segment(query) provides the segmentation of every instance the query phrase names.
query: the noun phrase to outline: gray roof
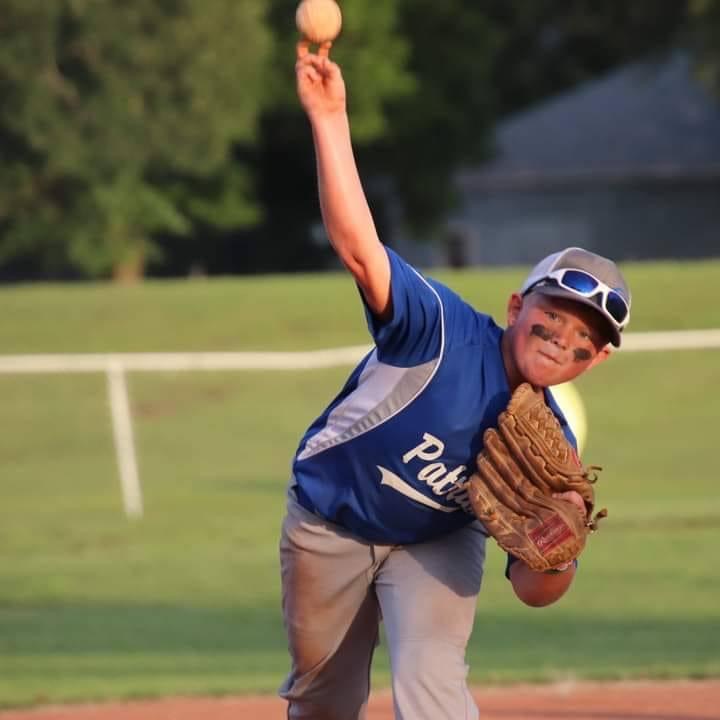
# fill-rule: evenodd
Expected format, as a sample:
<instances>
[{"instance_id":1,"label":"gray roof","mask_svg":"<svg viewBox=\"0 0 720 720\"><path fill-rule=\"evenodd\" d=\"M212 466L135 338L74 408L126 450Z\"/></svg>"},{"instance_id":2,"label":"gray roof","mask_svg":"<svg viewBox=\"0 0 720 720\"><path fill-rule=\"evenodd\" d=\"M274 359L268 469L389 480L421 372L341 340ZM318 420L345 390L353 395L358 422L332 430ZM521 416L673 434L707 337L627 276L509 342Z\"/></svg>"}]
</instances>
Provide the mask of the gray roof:
<instances>
[{"instance_id":1,"label":"gray roof","mask_svg":"<svg viewBox=\"0 0 720 720\"><path fill-rule=\"evenodd\" d=\"M496 128L496 158L479 168L461 174L459 179L463 186L499 187L524 187L587 179L605 181L645 178L720 178L720 101L709 93L694 76L687 54L676 52L661 62L645 62L631 65L549 100L530 110L512 116Z\"/></svg>"}]
</instances>

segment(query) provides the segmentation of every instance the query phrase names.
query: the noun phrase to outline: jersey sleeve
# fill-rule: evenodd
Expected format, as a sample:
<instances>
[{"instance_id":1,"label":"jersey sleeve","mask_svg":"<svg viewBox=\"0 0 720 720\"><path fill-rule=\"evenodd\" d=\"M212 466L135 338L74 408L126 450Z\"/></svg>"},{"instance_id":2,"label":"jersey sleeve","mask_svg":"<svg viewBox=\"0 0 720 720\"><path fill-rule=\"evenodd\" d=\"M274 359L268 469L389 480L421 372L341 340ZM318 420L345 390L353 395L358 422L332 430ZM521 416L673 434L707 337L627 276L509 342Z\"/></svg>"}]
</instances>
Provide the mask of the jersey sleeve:
<instances>
[{"instance_id":1,"label":"jersey sleeve","mask_svg":"<svg viewBox=\"0 0 720 720\"><path fill-rule=\"evenodd\" d=\"M382 323L368 307L363 296L368 327L377 347L378 359L389 364L408 367L415 366L436 358L442 353L444 338L443 302L438 292L427 279L390 249L386 247L391 269L392 318Z\"/></svg>"},{"instance_id":2,"label":"jersey sleeve","mask_svg":"<svg viewBox=\"0 0 720 720\"><path fill-rule=\"evenodd\" d=\"M509 581L510 577L510 569L513 564L520 559L509 553L507 553L506 563L505 570L505 576Z\"/></svg>"}]
</instances>

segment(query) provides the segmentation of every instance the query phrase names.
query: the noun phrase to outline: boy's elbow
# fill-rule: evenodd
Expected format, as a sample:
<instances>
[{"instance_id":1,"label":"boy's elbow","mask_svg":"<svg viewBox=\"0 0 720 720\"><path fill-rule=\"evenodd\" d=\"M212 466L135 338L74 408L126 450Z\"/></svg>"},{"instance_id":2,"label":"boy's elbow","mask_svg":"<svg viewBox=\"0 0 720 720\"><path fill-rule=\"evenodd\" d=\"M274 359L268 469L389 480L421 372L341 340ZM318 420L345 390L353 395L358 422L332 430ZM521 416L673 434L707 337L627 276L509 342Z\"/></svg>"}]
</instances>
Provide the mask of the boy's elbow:
<instances>
[{"instance_id":1,"label":"boy's elbow","mask_svg":"<svg viewBox=\"0 0 720 720\"><path fill-rule=\"evenodd\" d=\"M540 588L535 588L524 586L519 586L513 585L514 592L517 598L527 606L536 608L545 607L554 603L561 596L554 596L542 591Z\"/></svg>"},{"instance_id":2,"label":"boy's elbow","mask_svg":"<svg viewBox=\"0 0 720 720\"><path fill-rule=\"evenodd\" d=\"M554 603L568 591L576 570L573 568L562 574L547 574L534 572L522 563L515 563L510 571L510 578L513 590L517 598L526 605L532 607L545 607Z\"/></svg>"}]
</instances>

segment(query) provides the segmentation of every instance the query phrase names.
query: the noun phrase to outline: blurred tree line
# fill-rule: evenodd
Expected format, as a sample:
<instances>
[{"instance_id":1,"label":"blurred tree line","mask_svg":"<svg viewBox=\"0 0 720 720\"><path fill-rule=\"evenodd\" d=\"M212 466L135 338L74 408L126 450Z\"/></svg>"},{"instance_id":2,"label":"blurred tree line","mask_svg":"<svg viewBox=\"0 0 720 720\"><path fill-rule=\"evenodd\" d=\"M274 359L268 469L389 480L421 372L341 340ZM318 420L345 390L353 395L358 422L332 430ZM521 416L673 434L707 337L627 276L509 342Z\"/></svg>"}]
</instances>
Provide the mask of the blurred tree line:
<instances>
[{"instance_id":1,"label":"blurred tree line","mask_svg":"<svg viewBox=\"0 0 720 720\"><path fill-rule=\"evenodd\" d=\"M0 15L0 273L4 280L111 277L129 282L147 275L292 271L323 267L332 260L320 230L311 137L294 92L294 0L5 0ZM341 0L345 25L332 55L343 67L359 164L381 232L387 221L389 196L416 236L430 238L436 223L453 204L452 174L457 167L488 157L490 130L500 117L627 62L683 45L694 49L701 75L720 91L720 0L572 0L483 0L382 0Z\"/></svg>"}]
</instances>

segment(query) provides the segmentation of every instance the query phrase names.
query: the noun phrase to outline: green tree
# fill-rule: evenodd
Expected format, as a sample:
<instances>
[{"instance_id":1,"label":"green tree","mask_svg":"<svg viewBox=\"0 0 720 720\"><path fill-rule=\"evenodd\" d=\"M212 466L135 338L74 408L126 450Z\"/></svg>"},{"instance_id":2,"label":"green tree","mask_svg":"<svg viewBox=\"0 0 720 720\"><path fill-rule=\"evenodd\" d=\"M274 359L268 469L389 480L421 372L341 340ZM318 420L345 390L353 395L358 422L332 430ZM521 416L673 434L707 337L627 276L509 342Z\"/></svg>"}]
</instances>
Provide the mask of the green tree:
<instances>
[{"instance_id":1,"label":"green tree","mask_svg":"<svg viewBox=\"0 0 720 720\"><path fill-rule=\"evenodd\" d=\"M687 1L670 0L609 0L599 3L589 0L532 0L487 0L479 4L454 0L438 3L427 0L401 0L401 27L411 47L410 69L416 80L416 92L390 103L390 131L371 152L362 156L395 180L407 222L416 237L435 238L434 229L456 202L452 177L460 167L478 163L492 153L491 128L504 116L607 71L619 65L672 47L680 38L687 15Z\"/></svg>"},{"instance_id":2,"label":"green tree","mask_svg":"<svg viewBox=\"0 0 720 720\"><path fill-rule=\"evenodd\" d=\"M501 116L515 111L602 74L621 64L647 57L675 46L681 37L687 17L687 0L607 0L598 3L593 0L575 0L569 3L564 0L487 0L482 4L498 36L497 51L493 59L492 82L497 98L497 111Z\"/></svg>"},{"instance_id":3,"label":"green tree","mask_svg":"<svg viewBox=\"0 0 720 720\"><path fill-rule=\"evenodd\" d=\"M697 53L697 64L700 77L715 94L720 96L720 0L690 0L691 21L690 34Z\"/></svg>"},{"instance_id":4,"label":"green tree","mask_svg":"<svg viewBox=\"0 0 720 720\"><path fill-rule=\"evenodd\" d=\"M233 192L232 221L237 224L256 220L258 212L243 167L229 167L229 151L233 142L252 140L263 95L263 77L272 41L265 28L262 0L208 0L200 4L187 0L47 0L40 2L5 0L0 27L0 93L0 142L3 170L0 186L0 258L34 253L47 268L74 267L84 274L137 278L155 249L151 234L157 232L188 233L194 216L207 216L210 205L223 207L229 187ZM199 184L221 171L222 180L204 201L200 192L191 203L174 180L191 177Z\"/></svg>"},{"instance_id":5,"label":"green tree","mask_svg":"<svg viewBox=\"0 0 720 720\"><path fill-rule=\"evenodd\" d=\"M294 19L297 0L270 0L269 22L276 39L271 73L267 77L266 85L270 98L268 108L263 114L259 142L253 147L244 149L255 165L258 194L265 212L262 227L237 239L242 244L246 267L255 271L309 269L323 265L332 255L318 234L320 230L315 169L310 129L296 96L294 70L295 46L299 38ZM407 37L399 21L399 0L386 0L369 3L365 0L341 0L343 19L342 33L331 50L331 57L341 64L348 87L348 105L354 140L359 149L386 136L391 130L387 105L394 98L409 96L417 91L415 78L408 69L409 45Z\"/></svg>"},{"instance_id":6,"label":"green tree","mask_svg":"<svg viewBox=\"0 0 720 720\"><path fill-rule=\"evenodd\" d=\"M431 238L436 224L455 203L452 175L459 166L478 161L486 155L490 130L495 118L495 93L491 79L492 62L498 50L498 33L488 20L482 4L451 0L440 3L430 0L400 0L400 28L407 38L411 49L409 66L415 80L415 90L412 94L391 99L388 105L389 129L383 138L363 153L363 164L374 171L391 177L403 211L404 222L417 237Z\"/></svg>"},{"instance_id":7,"label":"green tree","mask_svg":"<svg viewBox=\"0 0 720 720\"><path fill-rule=\"evenodd\" d=\"M603 3L581 0L569 4L563 0L488 0L480 4L451 0L441 3L425 0L399 0L382 6L386 13L394 6L390 37L404 49L401 57L388 42L388 34L371 22L342 34L332 52L343 65L347 77L356 151L378 221L383 226L389 187L403 222L415 237L431 239L456 200L452 178L459 167L480 162L492 152L491 131L496 122L505 115L616 67L673 45L682 31L687 13L687 3L674 0L607 0ZM277 82L285 91L264 118L262 148L263 202L276 209L267 215L280 216L283 229L265 227L275 248L291 237L297 248L298 237L319 215L314 199L314 168L304 125L297 122L297 105L288 75ZM291 0L274 0L271 17L276 33L287 27L294 4ZM401 66L411 82L375 88L379 78L384 79ZM365 122L358 112L372 95L382 122ZM312 251L293 253L289 241L284 257L293 263L312 257ZM275 65L287 64L291 43L288 37L277 45L285 49ZM377 59L384 61L384 72L377 73ZM352 13L353 4L346 0L342 7ZM377 185L371 180L379 177L390 181ZM313 249L308 239L303 247Z\"/></svg>"}]
</instances>

